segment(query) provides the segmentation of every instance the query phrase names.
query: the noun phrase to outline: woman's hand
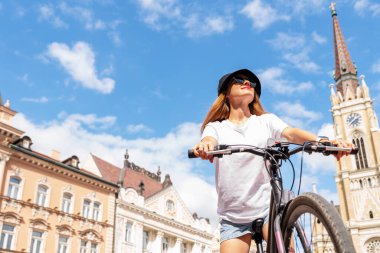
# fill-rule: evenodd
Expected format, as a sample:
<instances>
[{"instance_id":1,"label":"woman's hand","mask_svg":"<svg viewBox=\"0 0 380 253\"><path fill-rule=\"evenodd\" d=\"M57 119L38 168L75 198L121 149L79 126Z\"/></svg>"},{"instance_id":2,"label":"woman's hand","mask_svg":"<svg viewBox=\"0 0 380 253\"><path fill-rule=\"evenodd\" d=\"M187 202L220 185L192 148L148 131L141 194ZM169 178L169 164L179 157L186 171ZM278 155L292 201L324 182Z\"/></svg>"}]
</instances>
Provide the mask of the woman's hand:
<instances>
[{"instance_id":1,"label":"woman's hand","mask_svg":"<svg viewBox=\"0 0 380 253\"><path fill-rule=\"evenodd\" d=\"M343 140L331 140L331 143L336 146L339 147L350 148L354 149L355 147L355 145L351 143L347 142ZM339 161L342 156L346 156L351 154L350 153L349 151L343 152L345 151L339 151L338 154L336 154L334 155L338 161Z\"/></svg>"},{"instance_id":2,"label":"woman's hand","mask_svg":"<svg viewBox=\"0 0 380 253\"><path fill-rule=\"evenodd\" d=\"M207 153L205 152L213 150L217 144L217 142L215 138L208 136L204 138L201 141L193 147L194 154L204 160L209 160L212 164L213 160L213 156L211 155L207 155Z\"/></svg>"}]
</instances>

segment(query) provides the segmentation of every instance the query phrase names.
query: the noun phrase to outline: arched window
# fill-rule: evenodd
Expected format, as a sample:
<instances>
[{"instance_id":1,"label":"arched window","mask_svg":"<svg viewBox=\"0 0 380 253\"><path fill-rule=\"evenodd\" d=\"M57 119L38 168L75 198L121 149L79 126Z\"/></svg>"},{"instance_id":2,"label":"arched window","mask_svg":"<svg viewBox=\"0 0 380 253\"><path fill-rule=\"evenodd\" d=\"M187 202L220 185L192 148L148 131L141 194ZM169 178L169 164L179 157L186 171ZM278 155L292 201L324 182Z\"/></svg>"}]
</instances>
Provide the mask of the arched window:
<instances>
[{"instance_id":1,"label":"arched window","mask_svg":"<svg viewBox=\"0 0 380 253\"><path fill-rule=\"evenodd\" d=\"M373 218L373 212L371 211L369 211L369 216L372 220Z\"/></svg>"},{"instance_id":2,"label":"arched window","mask_svg":"<svg viewBox=\"0 0 380 253\"><path fill-rule=\"evenodd\" d=\"M48 187L44 185L39 185L37 191L37 195L36 204L42 206L46 206L47 196L48 191Z\"/></svg>"},{"instance_id":3,"label":"arched window","mask_svg":"<svg viewBox=\"0 0 380 253\"><path fill-rule=\"evenodd\" d=\"M7 196L11 198L18 199L18 194L20 189L21 179L20 179L16 177L11 177L9 181L8 189L7 194Z\"/></svg>"},{"instance_id":4,"label":"arched window","mask_svg":"<svg viewBox=\"0 0 380 253\"><path fill-rule=\"evenodd\" d=\"M355 144L355 146L359 148L359 152L355 155L356 166L358 170L361 169L368 168L368 164L364 142L363 137L358 137L360 138L353 139L353 144Z\"/></svg>"},{"instance_id":5,"label":"arched window","mask_svg":"<svg viewBox=\"0 0 380 253\"><path fill-rule=\"evenodd\" d=\"M68 213L70 213L71 209L72 201L72 194L67 192L66 191L63 195L62 204L62 211Z\"/></svg>"}]
</instances>

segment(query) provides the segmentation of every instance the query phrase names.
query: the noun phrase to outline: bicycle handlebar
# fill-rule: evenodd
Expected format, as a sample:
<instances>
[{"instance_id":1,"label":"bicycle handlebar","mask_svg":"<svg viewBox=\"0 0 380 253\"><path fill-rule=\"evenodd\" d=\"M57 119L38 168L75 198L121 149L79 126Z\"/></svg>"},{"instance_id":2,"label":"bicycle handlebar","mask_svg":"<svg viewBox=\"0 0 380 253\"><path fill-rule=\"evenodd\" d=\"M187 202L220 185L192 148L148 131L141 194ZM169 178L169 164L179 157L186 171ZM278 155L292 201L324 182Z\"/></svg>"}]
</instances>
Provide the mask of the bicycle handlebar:
<instances>
[{"instance_id":1,"label":"bicycle handlebar","mask_svg":"<svg viewBox=\"0 0 380 253\"><path fill-rule=\"evenodd\" d=\"M283 148L287 147L292 143L284 142L280 142L266 148L259 148L255 146L249 145L219 145L213 150L206 153L215 157L221 157L224 155L229 155L235 153L248 152L260 156L264 157L267 153L279 153L284 154L284 151L278 151L278 148ZM307 142L302 145L287 151L286 157L297 153L301 151L304 151L308 153L322 153L325 155L336 154L340 151L346 152L350 152L350 154L357 154L359 150L356 148L346 148L334 146L329 142L318 142L320 143L312 142ZM192 149L188 149L188 158L197 158L194 153Z\"/></svg>"}]
</instances>

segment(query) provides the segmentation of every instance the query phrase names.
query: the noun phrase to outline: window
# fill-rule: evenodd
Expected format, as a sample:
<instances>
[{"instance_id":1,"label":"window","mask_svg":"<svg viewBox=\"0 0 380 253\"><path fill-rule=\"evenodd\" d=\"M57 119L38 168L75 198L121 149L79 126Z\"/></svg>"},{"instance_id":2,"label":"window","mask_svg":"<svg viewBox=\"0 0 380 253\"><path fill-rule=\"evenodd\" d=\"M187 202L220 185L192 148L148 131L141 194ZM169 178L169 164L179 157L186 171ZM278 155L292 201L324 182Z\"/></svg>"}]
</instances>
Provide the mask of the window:
<instances>
[{"instance_id":1,"label":"window","mask_svg":"<svg viewBox=\"0 0 380 253\"><path fill-rule=\"evenodd\" d=\"M7 191L7 196L11 198L18 199L18 194L20 187L21 180L20 179L15 177L11 177L9 181L8 192Z\"/></svg>"},{"instance_id":2,"label":"window","mask_svg":"<svg viewBox=\"0 0 380 253\"><path fill-rule=\"evenodd\" d=\"M187 244L185 243L181 243L181 248L180 252L183 253L187 253Z\"/></svg>"},{"instance_id":3,"label":"window","mask_svg":"<svg viewBox=\"0 0 380 253\"><path fill-rule=\"evenodd\" d=\"M174 206L174 202L171 200L167 200L166 205L166 210L169 211L174 211L175 207Z\"/></svg>"},{"instance_id":4,"label":"window","mask_svg":"<svg viewBox=\"0 0 380 253\"><path fill-rule=\"evenodd\" d=\"M83 217L88 218L90 218L90 211L91 201L87 199L85 199L83 205Z\"/></svg>"},{"instance_id":5,"label":"window","mask_svg":"<svg viewBox=\"0 0 380 253\"><path fill-rule=\"evenodd\" d=\"M0 248L4 249L8 249L10 250L12 246L12 242L14 234L14 231L15 227L10 225L4 224L3 224L1 236L0 241Z\"/></svg>"},{"instance_id":6,"label":"window","mask_svg":"<svg viewBox=\"0 0 380 253\"><path fill-rule=\"evenodd\" d=\"M92 201L88 199L85 199L83 203L82 216L88 219L93 219L99 221L100 221L101 217L101 203L97 202L93 202L92 204Z\"/></svg>"},{"instance_id":7,"label":"window","mask_svg":"<svg viewBox=\"0 0 380 253\"><path fill-rule=\"evenodd\" d=\"M100 215L100 203L98 202L94 202L93 209L93 219L99 221Z\"/></svg>"},{"instance_id":8,"label":"window","mask_svg":"<svg viewBox=\"0 0 380 253\"><path fill-rule=\"evenodd\" d=\"M146 250L149 242L149 232L147 231L143 231L143 249Z\"/></svg>"},{"instance_id":9,"label":"window","mask_svg":"<svg viewBox=\"0 0 380 253\"><path fill-rule=\"evenodd\" d=\"M63 195L62 206L62 211L68 213L70 213L71 204L72 202L72 194L68 193L64 193Z\"/></svg>"},{"instance_id":10,"label":"window","mask_svg":"<svg viewBox=\"0 0 380 253\"><path fill-rule=\"evenodd\" d=\"M32 232L32 237L30 249L30 253L42 253L42 240L43 232L35 231Z\"/></svg>"},{"instance_id":11,"label":"window","mask_svg":"<svg viewBox=\"0 0 380 253\"><path fill-rule=\"evenodd\" d=\"M131 241L132 237L131 239L132 235L132 225L134 225L130 222L127 222L126 226L125 235L125 242L129 242L129 244L132 240Z\"/></svg>"},{"instance_id":12,"label":"window","mask_svg":"<svg viewBox=\"0 0 380 253\"><path fill-rule=\"evenodd\" d=\"M368 164L366 156L366 152L364 144L364 141L362 137L355 139L353 139L353 144L357 147L359 148L359 152L355 155L356 166L359 171L359 169L368 168Z\"/></svg>"},{"instance_id":13,"label":"window","mask_svg":"<svg viewBox=\"0 0 380 253\"><path fill-rule=\"evenodd\" d=\"M97 243L83 240L81 240L80 249L80 253L88 253L86 252L93 253L98 253L98 248L99 248Z\"/></svg>"},{"instance_id":14,"label":"window","mask_svg":"<svg viewBox=\"0 0 380 253\"><path fill-rule=\"evenodd\" d=\"M36 204L42 206L46 206L47 194L48 189L47 187L43 185L39 185L38 187L37 194L37 199Z\"/></svg>"},{"instance_id":15,"label":"window","mask_svg":"<svg viewBox=\"0 0 380 253\"><path fill-rule=\"evenodd\" d=\"M93 243L92 241L91 245L91 249L90 253L97 253L98 251L98 244L97 243Z\"/></svg>"},{"instance_id":16,"label":"window","mask_svg":"<svg viewBox=\"0 0 380 253\"><path fill-rule=\"evenodd\" d=\"M60 235L59 237L58 246L58 253L66 253L68 250L68 240L69 238L65 236Z\"/></svg>"},{"instance_id":17,"label":"window","mask_svg":"<svg viewBox=\"0 0 380 253\"><path fill-rule=\"evenodd\" d=\"M81 240L80 249L80 253L87 253L87 251L86 246L87 242L83 240Z\"/></svg>"},{"instance_id":18,"label":"window","mask_svg":"<svg viewBox=\"0 0 380 253\"><path fill-rule=\"evenodd\" d=\"M169 245L168 243L168 239L167 237L163 237L162 240L162 252L168 252Z\"/></svg>"}]
</instances>

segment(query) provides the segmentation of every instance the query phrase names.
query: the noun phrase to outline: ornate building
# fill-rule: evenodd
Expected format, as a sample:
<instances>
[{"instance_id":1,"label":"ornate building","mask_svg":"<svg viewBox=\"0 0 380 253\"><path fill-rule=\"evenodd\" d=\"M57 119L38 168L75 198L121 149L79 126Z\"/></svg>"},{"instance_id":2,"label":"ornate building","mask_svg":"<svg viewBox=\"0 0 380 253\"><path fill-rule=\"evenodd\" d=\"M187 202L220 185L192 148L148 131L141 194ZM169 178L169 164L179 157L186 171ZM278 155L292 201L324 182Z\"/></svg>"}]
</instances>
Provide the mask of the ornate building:
<instances>
[{"instance_id":1,"label":"ornate building","mask_svg":"<svg viewBox=\"0 0 380 253\"><path fill-rule=\"evenodd\" d=\"M124 168L119 168L107 162L96 156L91 154L86 162L86 167L93 173L107 180L118 184L121 188L118 196L116 209L115 248L116 253L128 252L135 253L164 253L168 252L179 253L211 253L214 245L218 250L218 242L215 242L214 236L211 232L211 227L208 219L200 217L195 213L191 214L179 195L173 186L169 175L167 174L162 182L160 168L157 173L153 173L128 161L128 153L125 157Z\"/></svg>"},{"instance_id":2,"label":"ornate building","mask_svg":"<svg viewBox=\"0 0 380 253\"><path fill-rule=\"evenodd\" d=\"M22 136L24 132L11 126L11 121L16 112L11 109L8 101L4 106L0 97L0 226L1 230L0 245L0 252L28 252L32 253L53 252L65 253L76 252L89 252L93 253L108 252L113 252L114 230L115 197L119 187L78 167L79 161L78 157L74 156L61 161L56 151L50 157L32 150L32 140L27 136Z\"/></svg>"},{"instance_id":3,"label":"ornate building","mask_svg":"<svg viewBox=\"0 0 380 253\"><path fill-rule=\"evenodd\" d=\"M340 211L342 218L351 234L357 252L380 252L380 187L379 183L380 171L380 131L378 121L373 105L368 86L364 79L364 75L360 76L361 82L360 84L357 74L357 69L352 61L339 24L336 10L334 4L331 5L334 39L335 65L334 77L335 83L330 85L331 95L332 113L336 138L352 141L360 150L357 155L344 157L336 164L337 168L336 181L340 204Z\"/></svg>"}]
</instances>

